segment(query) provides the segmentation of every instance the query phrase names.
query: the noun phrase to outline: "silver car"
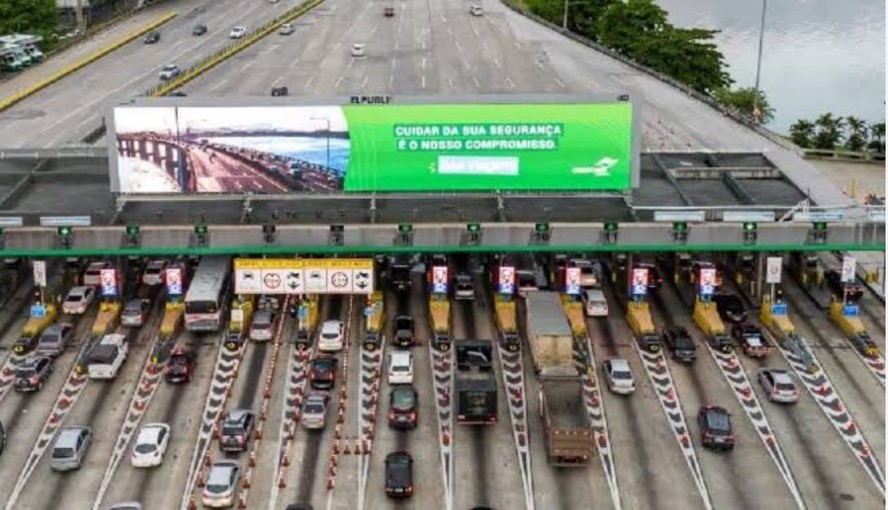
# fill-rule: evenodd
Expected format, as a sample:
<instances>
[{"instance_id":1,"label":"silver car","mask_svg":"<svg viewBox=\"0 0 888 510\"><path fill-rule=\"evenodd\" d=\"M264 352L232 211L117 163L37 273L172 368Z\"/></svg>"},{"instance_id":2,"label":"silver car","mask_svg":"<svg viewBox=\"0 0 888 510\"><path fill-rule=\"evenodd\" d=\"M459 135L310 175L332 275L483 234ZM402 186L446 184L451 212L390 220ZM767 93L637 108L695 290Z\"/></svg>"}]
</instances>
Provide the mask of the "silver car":
<instances>
[{"instance_id":1,"label":"silver car","mask_svg":"<svg viewBox=\"0 0 888 510\"><path fill-rule=\"evenodd\" d=\"M74 328L72 324L68 323L52 324L45 329L40 338L36 350L36 354L55 358L62 354L73 338Z\"/></svg>"},{"instance_id":2,"label":"silver car","mask_svg":"<svg viewBox=\"0 0 888 510\"><path fill-rule=\"evenodd\" d=\"M787 371L778 369L768 368L763 368L757 372L758 379L763 389L771 401L781 403L795 403L798 398L798 391L795 383L792 377Z\"/></svg>"},{"instance_id":3,"label":"silver car","mask_svg":"<svg viewBox=\"0 0 888 510\"><path fill-rule=\"evenodd\" d=\"M327 406L329 399L327 392L311 391L303 403L301 421L305 429L324 429L326 422L326 418Z\"/></svg>"},{"instance_id":4,"label":"silver car","mask_svg":"<svg viewBox=\"0 0 888 510\"><path fill-rule=\"evenodd\" d=\"M607 385L611 392L618 394L630 394L634 392L636 387L630 365L626 359L618 358L612 358L605 361L603 364Z\"/></svg>"},{"instance_id":5,"label":"silver car","mask_svg":"<svg viewBox=\"0 0 888 510\"><path fill-rule=\"evenodd\" d=\"M224 508L234 506L241 475L241 471L237 462L230 460L222 460L214 463L210 469L206 482L202 492L202 502L204 507L213 508Z\"/></svg>"},{"instance_id":6,"label":"silver car","mask_svg":"<svg viewBox=\"0 0 888 510\"><path fill-rule=\"evenodd\" d=\"M127 302L121 315L121 323L125 326L138 327L142 326L148 313L150 306L150 301L146 299L140 299L132 299Z\"/></svg>"},{"instance_id":7,"label":"silver car","mask_svg":"<svg viewBox=\"0 0 888 510\"><path fill-rule=\"evenodd\" d=\"M65 427L59 433L53 446L52 450L50 466L52 470L59 471L66 471L78 469L81 467L86 453L92 441L92 430L88 427Z\"/></svg>"}]
</instances>

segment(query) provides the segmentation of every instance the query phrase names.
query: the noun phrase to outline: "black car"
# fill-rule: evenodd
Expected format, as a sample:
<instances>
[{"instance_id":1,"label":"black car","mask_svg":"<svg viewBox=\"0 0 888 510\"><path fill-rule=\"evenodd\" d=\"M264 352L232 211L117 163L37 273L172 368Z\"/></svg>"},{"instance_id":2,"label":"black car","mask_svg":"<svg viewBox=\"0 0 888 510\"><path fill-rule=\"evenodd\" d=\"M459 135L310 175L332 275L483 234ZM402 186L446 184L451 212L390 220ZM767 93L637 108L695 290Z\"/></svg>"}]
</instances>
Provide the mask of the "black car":
<instances>
[{"instance_id":1,"label":"black car","mask_svg":"<svg viewBox=\"0 0 888 510\"><path fill-rule=\"evenodd\" d=\"M842 298L847 289L848 296L848 300L854 303L858 302L863 296L863 291L860 285L856 282L841 282L841 272L832 269L824 272L824 279L830 290L837 298Z\"/></svg>"},{"instance_id":2,"label":"black car","mask_svg":"<svg viewBox=\"0 0 888 510\"><path fill-rule=\"evenodd\" d=\"M321 390L328 390L334 388L336 373L338 366L338 359L334 357L323 356L313 359L311 362L309 374L311 388Z\"/></svg>"},{"instance_id":3,"label":"black car","mask_svg":"<svg viewBox=\"0 0 888 510\"><path fill-rule=\"evenodd\" d=\"M732 430L730 417L730 413L723 408L712 405L701 406L698 415L698 422L701 432L701 440L703 447L713 449L720 449L729 450L733 449L735 442L735 437Z\"/></svg>"},{"instance_id":4,"label":"black car","mask_svg":"<svg viewBox=\"0 0 888 510\"><path fill-rule=\"evenodd\" d=\"M416 429L418 422L418 392L410 385L396 385L391 388L389 403L388 423L390 427L398 429Z\"/></svg>"},{"instance_id":5,"label":"black car","mask_svg":"<svg viewBox=\"0 0 888 510\"><path fill-rule=\"evenodd\" d=\"M273 87L271 90L271 96L274 97L284 97L288 96L288 88L285 86L276 86L278 87Z\"/></svg>"},{"instance_id":6,"label":"black car","mask_svg":"<svg viewBox=\"0 0 888 510\"><path fill-rule=\"evenodd\" d=\"M168 383L179 383L188 382L192 379L195 362L195 356L193 351L185 347L177 347L171 353L166 367L165 378Z\"/></svg>"},{"instance_id":7,"label":"black car","mask_svg":"<svg viewBox=\"0 0 888 510\"><path fill-rule=\"evenodd\" d=\"M722 319L735 324L744 322L747 318L747 311L740 297L732 294L717 294L712 298L717 308L719 315Z\"/></svg>"},{"instance_id":8,"label":"black car","mask_svg":"<svg viewBox=\"0 0 888 510\"><path fill-rule=\"evenodd\" d=\"M161 38L160 32L156 31L151 31L153 32L148 33L145 38L144 41L145 44L153 44L159 42Z\"/></svg>"},{"instance_id":9,"label":"black car","mask_svg":"<svg viewBox=\"0 0 888 510\"><path fill-rule=\"evenodd\" d=\"M205 34L208 30L206 25L202 24L198 24L193 28L192 35L197 36L199 36Z\"/></svg>"},{"instance_id":10,"label":"black car","mask_svg":"<svg viewBox=\"0 0 888 510\"><path fill-rule=\"evenodd\" d=\"M255 416L253 412L245 409L230 410L223 422L219 441L221 449L226 452L238 452L245 451L255 425Z\"/></svg>"},{"instance_id":11,"label":"black car","mask_svg":"<svg viewBox=\"0 0 888 510\"><path fill-rule=\"evenodd\" d=\"M403 316L397 316L394 320L394 344L398 347L411 347L414 343L414 322L411 317L402 315Z\"/></svg>"},{"instance_id":12,"label":"black car","mask_svg":"<svg viewBox=\"0 0 888 510\"><path fill-rule=\"evenodd\" d=\"M15 381L14 386L17 391L26 392L38 391L42 389L44 383L52 372L53 368L53 359L47 356L34 356L28 358L15 369Z\"/></svg>"},{"instance_id":13,"label":"black car","mask_svg":"<svg viewBox=\"0 0 888 510\"><path fill-rule=\"evenodd\" d=\"M284 509L287 510L313 510L313 506L310 504L290 504Z\"/></svg>"},{"instance_id":14,"label":"black car","mask_svg":"<svg viewBox=\"0 0 888 510\"><path fill-rule=\"evenodd\" d=\"M386 495L393 498L406 498L411 496L413 492L413 458L406 452L394 452L387 455L385 461L385 487Z\"/></svg>"},{"instance_id":15,"label":"black car","mask_svg":"<svg viewBox=\"0 0 888 510\"><path fill-rule=\"evenodd\" d=\"M692 362L696 360L696 346L687 329L682 327L670 327L663 330L661 336L662 341L672 352L673 357L684 362Z\"/></svg>"},{"instance_id":16,"label":"black car","mask_svg":"<svg viewBox=\"0 0 888 510\"><path fill-rule=\"evenodd\" d=\"M297 328L293 341L295 346L297 350L304 350L308 349L311 345L311 337L310 333L307 329L301 328Z\"/></svg>"}]
</instances>

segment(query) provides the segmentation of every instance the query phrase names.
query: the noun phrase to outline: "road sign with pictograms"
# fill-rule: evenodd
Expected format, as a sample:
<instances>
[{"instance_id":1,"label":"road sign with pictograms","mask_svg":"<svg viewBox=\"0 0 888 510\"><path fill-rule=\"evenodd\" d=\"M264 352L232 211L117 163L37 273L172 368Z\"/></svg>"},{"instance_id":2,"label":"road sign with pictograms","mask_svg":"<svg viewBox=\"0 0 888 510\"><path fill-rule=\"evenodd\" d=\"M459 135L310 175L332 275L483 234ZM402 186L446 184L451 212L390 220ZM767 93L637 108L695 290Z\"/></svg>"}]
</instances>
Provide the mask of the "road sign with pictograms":
<instances>
[{"instance_id":1,"label":"road sign with pictograms","mask_svg":"<svg viewBox=\"0 0 888 510\"><path fill-rule=\"evenodd\" d=\"M766 267L766 283L771 284L778 284L781 282L782 270L782 265L783 261L782 257L768 257Z\"/></svg>"},{"instance_id":2,"label":"road sign with pictograms","mask_svg":"<svg viewBox=\"0 0 888 510\"><path fill-rule=\"evenodd\" d=\"M235 259L235 294L371 294L374 289L375 276L373 259Z\"/></svg>"}]
</instances>

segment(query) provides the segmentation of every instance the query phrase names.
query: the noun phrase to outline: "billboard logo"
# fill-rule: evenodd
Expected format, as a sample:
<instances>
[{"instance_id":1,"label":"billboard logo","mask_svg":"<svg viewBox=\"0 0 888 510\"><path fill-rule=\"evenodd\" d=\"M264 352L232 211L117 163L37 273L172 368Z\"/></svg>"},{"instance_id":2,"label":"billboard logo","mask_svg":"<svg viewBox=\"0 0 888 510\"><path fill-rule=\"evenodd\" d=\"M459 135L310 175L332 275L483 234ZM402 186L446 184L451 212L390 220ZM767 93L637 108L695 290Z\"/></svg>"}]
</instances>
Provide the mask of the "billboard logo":
<instances>
[{"instance_id":1,"label":"billboard logo","mask_svg":"<svg viewBox=\"0 0 888 510\"><path fill-rule=\"evenodd\" d=\"M350 104L389 104L391 101L391 96L385 95L372 95L368 96L362 95L360 96L350 96Z\"/></svg>"},{"instance_id":2,"label":"billboard logo","mask_svg":"<svg viewBox=\"0 0 888 510\"><path fill-rule=\"evenodd\" d=\"M578 267L568 267L565 271L565 294L576 295L580 294L581 288L581 269Z\"/></svg>"},{"instance_id":3,"label":"billboard logo","mask_svg":"<svg viewBox=\"0 0 888 510\"><path fill-rule=\"evenodd\" d=\"M608 157L604 157L597 162L593 167L576 167L572 168L571 172L576 175L593 175L597 177L606 177L610 176L610 169L620 162L619 160Z\"/></svg>"}]
</instances>

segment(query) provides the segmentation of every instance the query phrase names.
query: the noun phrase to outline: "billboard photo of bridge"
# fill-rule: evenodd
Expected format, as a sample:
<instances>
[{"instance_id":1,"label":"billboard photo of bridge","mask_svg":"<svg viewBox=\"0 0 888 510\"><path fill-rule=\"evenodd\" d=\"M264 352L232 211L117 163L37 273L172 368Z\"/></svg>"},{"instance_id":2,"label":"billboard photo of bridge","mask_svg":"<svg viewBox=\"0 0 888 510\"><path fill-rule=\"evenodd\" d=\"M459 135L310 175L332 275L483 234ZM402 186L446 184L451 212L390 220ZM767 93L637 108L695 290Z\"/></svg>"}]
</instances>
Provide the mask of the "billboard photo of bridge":
<instances>
[{"instance_id":1,"label":"billboard photo of bridge","mask_svg":"<svg viewBox=\"0 0 888 510\"><path fill-rule=\"evenodd\" d=\"M328 193L342 190L350 152L348 129L341 107L182 107L116 108L114 114L118 191L122 193L288 193L295 192Z\"/></svg>"}]
</instances>

